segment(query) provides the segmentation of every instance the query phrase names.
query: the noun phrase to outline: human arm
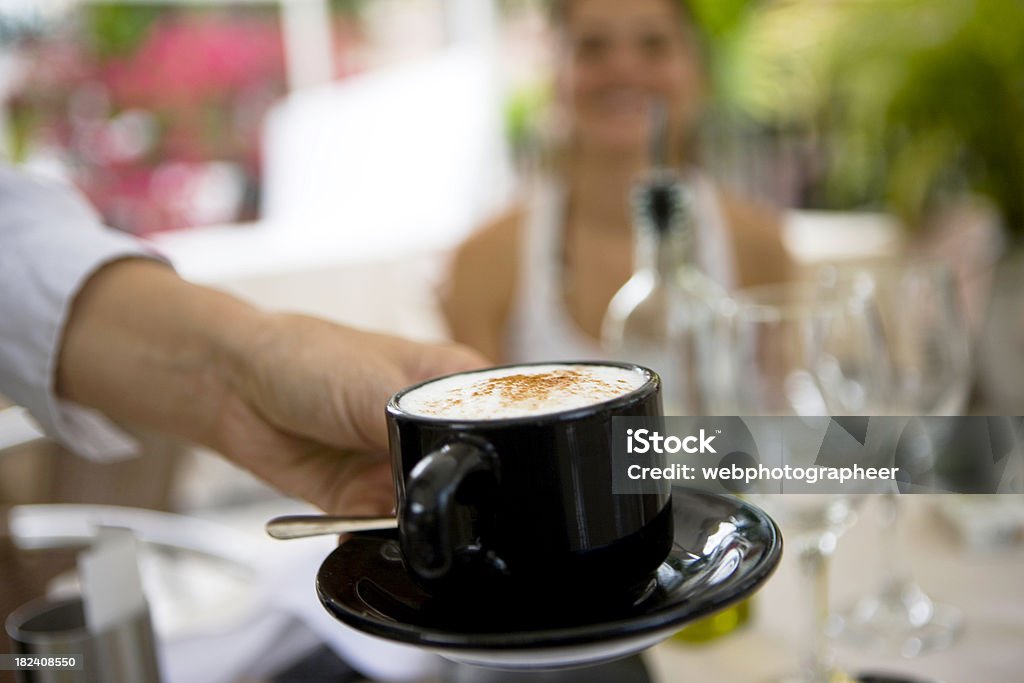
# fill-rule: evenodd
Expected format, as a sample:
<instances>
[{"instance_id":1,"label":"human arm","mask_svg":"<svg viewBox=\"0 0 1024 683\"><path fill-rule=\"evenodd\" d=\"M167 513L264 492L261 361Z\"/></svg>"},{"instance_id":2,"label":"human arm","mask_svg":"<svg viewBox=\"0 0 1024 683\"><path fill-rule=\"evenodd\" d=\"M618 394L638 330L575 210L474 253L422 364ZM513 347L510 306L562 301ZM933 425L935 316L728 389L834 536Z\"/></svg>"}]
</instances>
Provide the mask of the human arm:
<instances>
[{"instance_id":1,"label":"human arm","mask_svg":"<svg viewBox=\"0 0 1024 683\"><path fill-rule=\"evenodd\" d=\"M516 288L520 254L519 239L524 212L520 206L483 225L459 246L454 254L442 293L442 308L454 340L472 347L494 362L503 361L505 330Z\"/></svg>"},{"instance_id":2,"label":"human arm","mask_svg":"<svg viewBox=\"0 0 1024 683\"><path fill-rule=\"evenodd\" d=\"M723 213L732 235L738 272L739 286L745 287L784 282L794 277L795 265L782 240L782 219L779 212L768 207L752 203L723 191L722 196Z\"/></svg>"},{"instance_id":3,"label":"human arm","mask_svg":"<svg viewBox=\"0 0 1024 683\"><path fill-rule=\"evenodd\" d=\"M385 448L384 401L395 389L428 376L476 366L480 359L466 351L448 346L424 346L386 336L363 333L304 316L266 314L228 295L184 282L138 240L103 227L95 213L72 189L0 165L0 392L27 408L49 434L81 454L101 460L127 455L135 444L116 424L171 433L214 448L288 493L306 498L330 511L379 513L391 503L390 467L379 452ZM360 450L377 455L351 455L348 450Z\"/></svg>"},{"instance_id":4,"label":"human arm","mask_svg":"<svg viewBox=\"0 0 1024 683\"><path fill-rule=\"evenodd\" d=\"M107 264L123 258L160 258L149 246L132 236L103 227L99 216L71 186L0 164L0 393L28 410L48 435L72 447L76 453L98 461L118 460L137 452L137 441L95 412L59 399L53 389L56 363L60 339L73 297L91 275Z\"/></svg>"},{"instance_id":5,"label":"human arm","mask_svg":"<svg viewBox=\"0 0 1024 683\"><path fill-rule=\"evenodd\" d=\"M77 297L66 328L58 364L57 391L63 398L95 409L119 423L175 434L212 448L291 495L302 497L331 512L378 513L389 510L392 491L388 459L380 454L387 446L383 408L389 395L401 387L434 375L475 367L480 362L473 354L450 345L423 345L388 336L360 332L307 316L265 313L227 294L187 283L162 264L129 259L110 264L91 278Z\"/></svg>"}]
</instances>

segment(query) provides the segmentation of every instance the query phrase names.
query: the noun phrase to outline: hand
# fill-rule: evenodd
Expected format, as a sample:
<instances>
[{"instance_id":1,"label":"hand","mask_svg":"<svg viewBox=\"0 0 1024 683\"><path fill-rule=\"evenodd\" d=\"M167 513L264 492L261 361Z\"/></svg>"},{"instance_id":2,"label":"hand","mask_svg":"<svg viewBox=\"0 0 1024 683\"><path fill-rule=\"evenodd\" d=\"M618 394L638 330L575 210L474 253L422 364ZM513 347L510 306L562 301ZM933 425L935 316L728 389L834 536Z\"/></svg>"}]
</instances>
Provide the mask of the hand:
<instances>
[{"instance_id":1,"label":"hand","mask_svg":"<svg viewBox=\"0 0 1024 683\"><path fill-rule=\"evenodd\" d=\"M350 514L389 514L394 506L391 468L388 457L384 407L390 395L402 387L438 375L479 367L482 359L466 349L453 345L423 345L384 335L356 331L318 319L297 315L269 315L261 322L261 330L241 347L234 372L236 391L230 394L216 430L218 449L286 492L306 498L328 512Z\"/></svg>"},{"instance_id":2,"label":"hand","mask_svg":"<svg viewBox=\"0 0 1024 683\"><path fill-rule=\"evenodd\" d=\"M384 410L388 396L402 387L432 376L478 367L483 361L469 350L453 345L423 345L384 335L361 332L305 316L264 313L226 294L186 283L161 264L136 259L110 264L90 279L74 303L64 336L57 372L57 393L82 405L93 407L120 423L176 434L215 449L286 493L307 499L332 514L386 514L392 510L393 484L388 460Z\"/></svg>"}]
</instances>

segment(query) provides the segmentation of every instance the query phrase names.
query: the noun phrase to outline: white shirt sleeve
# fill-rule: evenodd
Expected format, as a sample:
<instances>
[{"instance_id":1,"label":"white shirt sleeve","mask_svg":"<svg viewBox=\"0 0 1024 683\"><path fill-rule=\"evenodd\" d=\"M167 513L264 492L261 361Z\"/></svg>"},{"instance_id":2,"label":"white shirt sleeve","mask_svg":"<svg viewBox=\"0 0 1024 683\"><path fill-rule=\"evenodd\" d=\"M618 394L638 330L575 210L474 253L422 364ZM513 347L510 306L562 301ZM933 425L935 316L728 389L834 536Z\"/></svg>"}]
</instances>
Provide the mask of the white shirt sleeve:
<instances>
[{"instance_id":1,"label":"white shirt sleeve","mask_svg":"<svg viewBox=\"0 0 1024 683\"><path fill-rule=\"evenodd\" d=\"M93 459L108 461L132 456L137 452L138 443L98 412L58 398L55 392L56 362L71 303L88 278L109 262L132 257L161 258L138 239L103 226L99 217L73 188L52 181L40 179L0 164L0 393L27 409L48 435L59 440L76 453Z\"/></svg>"}]
</instances>

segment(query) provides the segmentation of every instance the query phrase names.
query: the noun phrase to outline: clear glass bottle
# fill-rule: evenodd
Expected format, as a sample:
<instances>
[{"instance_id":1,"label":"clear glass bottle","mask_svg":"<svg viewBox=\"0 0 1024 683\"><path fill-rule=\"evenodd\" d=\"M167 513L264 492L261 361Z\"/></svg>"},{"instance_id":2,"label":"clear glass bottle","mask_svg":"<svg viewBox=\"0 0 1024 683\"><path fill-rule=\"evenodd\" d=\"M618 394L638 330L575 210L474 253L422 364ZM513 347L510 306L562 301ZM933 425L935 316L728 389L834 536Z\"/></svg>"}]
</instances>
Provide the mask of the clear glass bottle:
<instances>
[{"instance_id":1,"label":"clear glass bottle","mask_svg":"<svg viewBox=\"0 0 1024 683\"><path fill-rule=\"evenodd\" d=\"M615 358L653 368L662 378L665 415L702 415L707 405L701 398L701 388L708 385L702 377L712 315L726 293L698 266L696 246L696 209L691 190L677 174L666 169L657 169L635 185L632 196L635 259L634 274L612 299L602 327L602 343ZM750 600L744 601L688 625L673 636L677 643L698 644L725 636L750 622L752 608Z\"/></svg>"},{"instance_id":2,"label":"clear glass bottle","mask_svg":"<svg viewBox=\"0 0 1024 683\"><path fill-rule=\"evenodd\" d=\"M700 268L696 259L696 219L692 192L679 175L660 168L638 182L632 193L635 260L634 273L611 300L602 328L602 343L614 358L650 367L660 374L662 382L665 415L702 415L701 382L702 350L715 300L721 295L718 287Z\"/></svg>"}]
</instances>

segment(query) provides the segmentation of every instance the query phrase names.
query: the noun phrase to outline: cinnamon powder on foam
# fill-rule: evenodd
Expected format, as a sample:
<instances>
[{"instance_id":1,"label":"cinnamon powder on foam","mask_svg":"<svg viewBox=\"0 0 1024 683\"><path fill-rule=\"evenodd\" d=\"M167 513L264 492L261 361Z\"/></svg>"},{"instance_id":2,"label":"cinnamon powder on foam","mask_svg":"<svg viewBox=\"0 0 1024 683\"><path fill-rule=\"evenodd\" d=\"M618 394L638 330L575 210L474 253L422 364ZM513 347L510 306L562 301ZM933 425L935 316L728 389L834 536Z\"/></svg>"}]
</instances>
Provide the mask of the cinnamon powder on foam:
<instances>
[{"instance_id":1,"label":"cinnamon powder on foam","mask_svg":"<svg viewBox=\"0 0 1024 683\"><path fill-rule=\"evenodd\" d=\"M468 398L454 397L429 402L426 406L433 413L442 415L452 412L476 399L495 398L499 400L499 409L531 409L542 405L552 399L561 400L569 396L586 396L589 402L596 403L628 393L631 388L630 382L620 379L609 382L576 370L567 369L538 374L515 374L483 380L469 387Z\"/></svg>"}]
</instances>

